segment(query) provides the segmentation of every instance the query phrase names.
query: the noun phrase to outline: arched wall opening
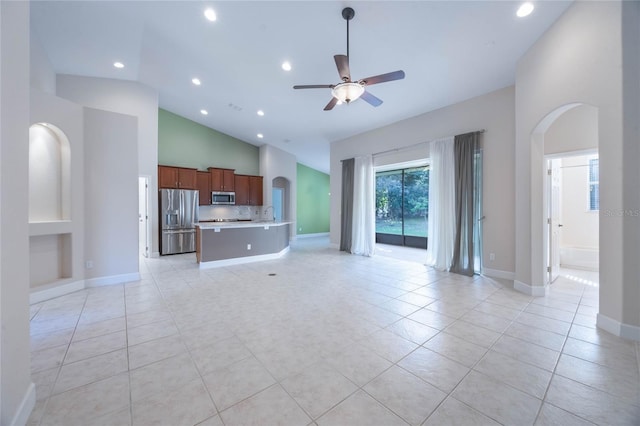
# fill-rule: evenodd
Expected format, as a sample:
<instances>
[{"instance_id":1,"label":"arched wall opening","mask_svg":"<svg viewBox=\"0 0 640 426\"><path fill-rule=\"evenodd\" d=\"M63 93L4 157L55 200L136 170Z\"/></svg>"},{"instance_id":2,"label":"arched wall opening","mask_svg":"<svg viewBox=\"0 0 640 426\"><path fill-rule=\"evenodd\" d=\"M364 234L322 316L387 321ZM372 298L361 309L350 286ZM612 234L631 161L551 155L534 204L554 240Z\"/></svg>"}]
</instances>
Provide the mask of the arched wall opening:
<instances>
[{"instance_id":1,"label":"arched wall opening","mask_svg":"<svg viewBox=\"0 0 640 426\"><path fill-rule=\"evenodd\" d=\"M579 151L598 151L598 129L599 111L597 107L582 102L566 103L554 109L542 118L531 133L531 201L530 205L531 223L531 263L532 285L530 289L520 289L536 296L542 296L548 293L550 260L551 239L549 226L550 194L548 189L549 181L547 158L562 153L567 153Z\"/></svg>"},{"instance_id":2,"label":"arched wall opening","mask_svg":"<svg viewBox=\"0 0 640 426\"><path fill-rule=\"evenodd\" d=\"M290 220L291 216L291 200L290 181L282 176L278 176L272 180L272 193L273 213L276 220Z\"/></svg>"}]
</instances>

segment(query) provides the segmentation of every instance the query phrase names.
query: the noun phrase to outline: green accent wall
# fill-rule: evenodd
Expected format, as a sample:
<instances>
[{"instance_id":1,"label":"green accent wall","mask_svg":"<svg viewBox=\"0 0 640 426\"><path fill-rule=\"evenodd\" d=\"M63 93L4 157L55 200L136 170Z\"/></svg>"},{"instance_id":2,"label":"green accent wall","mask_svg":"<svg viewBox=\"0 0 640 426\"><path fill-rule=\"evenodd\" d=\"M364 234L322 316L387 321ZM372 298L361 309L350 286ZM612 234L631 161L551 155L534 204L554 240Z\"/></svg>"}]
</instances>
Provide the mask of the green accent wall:
<instances>
[{"instance_id":1,"label":"green accent wall","mask_svg":"<svg viewBox=\"0 0 640 426\"><path fill-rule=\"evenodd\" d=\"M330 190L329 175L303 165L297 162L297 220L298 234L328 233L330 228Z\"/></svg>"},{"instance_id":2,"label":"green accent wall","mask_svg":"<svg viewBox=\"0 0 640 426\"><path fill-rule=\"evenodd\" d=\"M214 167L234 169L237 174L259 175L259 148L255 146L162 109L159 109L158 118L158 164L194 168L205 170L209 167Z\"/></svg>"}]
</instances>

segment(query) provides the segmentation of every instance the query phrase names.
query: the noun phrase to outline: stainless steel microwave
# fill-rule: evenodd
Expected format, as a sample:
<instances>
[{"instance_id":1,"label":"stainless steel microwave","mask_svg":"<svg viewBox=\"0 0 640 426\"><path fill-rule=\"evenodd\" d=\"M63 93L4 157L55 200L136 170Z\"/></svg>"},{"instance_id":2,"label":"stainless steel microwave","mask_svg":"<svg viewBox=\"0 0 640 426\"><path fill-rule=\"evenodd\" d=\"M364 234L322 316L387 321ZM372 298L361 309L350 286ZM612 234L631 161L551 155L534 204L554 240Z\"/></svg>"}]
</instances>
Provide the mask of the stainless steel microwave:
<instances>
[{"instance_id":1,"label":"stainless steel microwave","mask_svg":"<svg viewBox=\"0 0 640 426\"><path fill-rule=\"evenodd\" d=\"M235 205L235 192L219 192L213 191L211 195L211 205Z\"/></svg>"}]
</instances>

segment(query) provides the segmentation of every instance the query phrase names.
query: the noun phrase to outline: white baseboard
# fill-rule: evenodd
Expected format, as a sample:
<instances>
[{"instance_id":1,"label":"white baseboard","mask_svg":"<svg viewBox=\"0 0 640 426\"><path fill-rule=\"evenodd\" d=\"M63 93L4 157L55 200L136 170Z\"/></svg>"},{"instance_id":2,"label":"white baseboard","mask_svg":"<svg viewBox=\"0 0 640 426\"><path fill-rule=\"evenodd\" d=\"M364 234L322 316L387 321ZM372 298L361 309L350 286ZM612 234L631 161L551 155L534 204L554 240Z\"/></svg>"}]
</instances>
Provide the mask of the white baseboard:
<instances>
[{"instance_id":1,"label":"white baseboard","mask_svg":"<svg viewBox=\"0 0 640 426\"><path fill-rule=\"evenodd\" d=\"M482 275L488 276L488 277L504 279L510 280L514 280L515 278L515 273L513 272L499 270L487 268L482 267Z\"/></svg>"},{"instance_id":2,"label":"white baseboard","mask_svg":"<svg viewBox=\"0 0 640 426\"><path fill-rule=\"evenodd\" d=\"M260 255L229 259L218 260L216 261L201 262L199 265L199 269L208 269L236 265L256 262L268 260L273 260L277 259L281 257L285 254L289 252L290 248L291 247L287 247L281 251L277 253Z\"/></svg>"},{"instance_id":3,"label":"white baseboard","mask_svg":"<svg viewBox=\"0 0 640 426\"><path fill-rule=\"evenodd\" d=\"M329 232L323 232L325 233L320 233L302 234L297 234L296 236L299 238L306 238L321 237L325 237L329 236Z\"/></svg>"},{"instance_id":4,"label":"white baseboard","mask_svg":"<svg viewBox=\"0 0 640 426\"><path fill-rule=\"evenodd\" d=\"M87 288L126 283L128 282L137 281L141 279L139 271L134 273L122 274L110 276L101 277L93 278L85 280L85 284Z\"/></svg>"},{"instance_id":5,"label":"white baseboard","mask_svg":"<svg viewBox=\"0 0 640 426\"><path fill-rule=\"evenodd\" d=\"M528 284L521 282L517 280L514 280L514 289L525 294L532 296L539 297L543 297L547 295L549 291L549 285L541 286L532 286Z\"/></svg>"},{"instance_id":6,"label":"white baseboard","mask_svg":"<svg viewBox=\"0 0 640 426\"><path fill-rule=\"evenodd\" d=\"M623 338L636 341L640 341L640 327L622 323L599 313L598 312L596 326L610 333Z\"/></svg>"},{"instance_id":7,"label":"white baseboard","mask_svg":"<svg viewBox=\"0 0 640 426\"><path fill-rule=\"evenodd\" d=\"M48 300L68 294L77 291L85 289L85 284L84 280L78 280L80 281L75 281L57 285L53 285L50 287L43 289L34 291L30 293L29 300L30 304L33 304Z\"/></svg>"},{"instance_id":8,"label":"white baseboard","mask_svg":"<svg viewBox=\"0 0 640 426\"><path fill-rule=\"evenodd\" d=\"M29 417L35 406L36 400L36 389L35 385L32 381L28 387L26 392L10 424L12 426L22 426L27 424Z\"/></svg>"}]
</instances>

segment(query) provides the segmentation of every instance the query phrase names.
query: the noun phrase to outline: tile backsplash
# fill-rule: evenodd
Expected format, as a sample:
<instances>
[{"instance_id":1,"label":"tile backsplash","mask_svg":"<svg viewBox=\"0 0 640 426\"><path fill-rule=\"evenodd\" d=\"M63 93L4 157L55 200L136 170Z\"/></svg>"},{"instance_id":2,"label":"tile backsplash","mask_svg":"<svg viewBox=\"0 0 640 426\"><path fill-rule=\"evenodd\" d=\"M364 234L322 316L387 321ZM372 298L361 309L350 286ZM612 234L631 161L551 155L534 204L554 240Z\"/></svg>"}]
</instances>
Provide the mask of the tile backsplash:
<instances>
[{"instance_id":1,"label":"tile backsplash","mask_svg":"<svg viewBox=\"0 0 640 426\"><path fill-rule=\"evenodd\" d=\"M217 219L233 219L256 220L262 219L263 207L261 206L221 206L211 205L213 206L204 205L199 207L199 220L202 221Z\"/></svg>"}]
</instances>

